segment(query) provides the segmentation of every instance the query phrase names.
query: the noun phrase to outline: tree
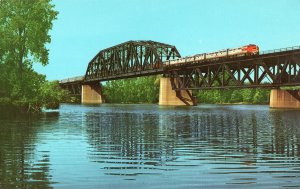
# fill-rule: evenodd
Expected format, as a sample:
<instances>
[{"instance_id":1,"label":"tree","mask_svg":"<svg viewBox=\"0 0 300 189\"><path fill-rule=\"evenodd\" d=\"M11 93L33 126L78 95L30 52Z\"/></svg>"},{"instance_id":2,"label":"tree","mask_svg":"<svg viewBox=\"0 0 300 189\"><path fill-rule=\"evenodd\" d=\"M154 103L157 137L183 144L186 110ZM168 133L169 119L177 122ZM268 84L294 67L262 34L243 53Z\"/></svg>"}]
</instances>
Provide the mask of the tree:
<instances>
[{"instance_id":1,"label":"tree","mask_svg":"<svg viewBox=\"0 0 300 189\"><path fill-rule=\"evenodd\" d=\"M45 76L37 73L32 68L33 63L40 63L44 65L48 64L48 49L46 48L46 44L52 42L49 33L53 25L52 23L57 17L58 12L54 10L54 5L51 4L51 0L0 0L0 74L0 105L8 104L26 109L32 109L39 110L43 106L49 106L53 107L61 97L65 93L57 87L57 84L47 82ZM47 97L47 103L43 100Z\"/></svg>"},{"instance_id":2,"label":"tree","mask_svg":"<svg viewBox=\"0 0 300 189\"><path fill-rule=\"evenodd\" d=\"M1 63L7 64L11 64L12 72L11 77L17 77L15 83L15 84L19 83L20 91L21 96L24 90L23 85L24 67L30 67L34 61L44 65L48 64L48 49L46 48L46 44L51 42L50 36L48 33L52 27L52 22L57 16L58 12L53 9L54 5L50 4L50 0L0 0L0 26L1 46L0 57Z\"/></svg>"},{"instance_id":3,"label":"tree","mask_svg":"<svg viewBox=\"0 0 300 189\"><path fill-rule=\"evenodd\" d=\"M242 102L243 100L241 92L241 90L233 90L233 93L232 91L230 102L233 103Z\"/></svg>"},{"instance_id":4,"label":"tree","mask_svg":"<svg viewBox=\"0 0 300 189\"><path fill-rule=\"evenodd\" d=\"M50 34L49 36L48 32L52 27L52 22L57 16L58 12L53 9L54 5L50 4L50 0L0 0L0 35L2 38L2 51L4 51L7 57L12 60L16 61L21 70L25 63L32 64L33 61L42 63L44 65L48 64L48 49L46 48L46 44L51 42Z\"/></svg>"},{"instance_id":5,"label":"tree","mask_svg":"<svg viewBox=\"0 0 300 189\"><path fill-rule=\"evenodd\" d=\"M256 91L256 89L252 89L246 88L247 89L242 89L241 92L243 98L243 102L251 103L253 102L253 98Z\"/></svg>"},{"instance_id":6,"label":"tree","mask_svg":"<svg viewBox=\"0 0 300 189\"><path fill-rule=\"evenodd\" d=\"M270 90L262 89L257 89L255 94L253 98L253 103L257 104L261 104L266 103L269 101Z\"/></svg>"},{"instance_id":7,"label":"tree","mask_svg":"<svg viewBox=\"0 0 300 189\"><path fill-rule=\"evenodd\" d=\"M60 102L65 101L66 101L66 97L68 96L68 92L60 89L59 83L58 81L55 81L51 82L47 82L41 86L41 87L39 90L38 102L42 102L45 107L49 109L54 109L58 108Z\"/></svg>"},{"instance_id":8,"label":"tree","mask_svg":"<svg viewBox=\"0 0 300 189\"><path fill-rule=\"evenodd\" d=\"M114 103L154 103L158 102L159 87L159 83L157 81L157 77L155 76L150 76L146 77L143 77L128 79L111 81L107 82L104 86L104 96L107 102Z\"/></svg>"}]
</instances>

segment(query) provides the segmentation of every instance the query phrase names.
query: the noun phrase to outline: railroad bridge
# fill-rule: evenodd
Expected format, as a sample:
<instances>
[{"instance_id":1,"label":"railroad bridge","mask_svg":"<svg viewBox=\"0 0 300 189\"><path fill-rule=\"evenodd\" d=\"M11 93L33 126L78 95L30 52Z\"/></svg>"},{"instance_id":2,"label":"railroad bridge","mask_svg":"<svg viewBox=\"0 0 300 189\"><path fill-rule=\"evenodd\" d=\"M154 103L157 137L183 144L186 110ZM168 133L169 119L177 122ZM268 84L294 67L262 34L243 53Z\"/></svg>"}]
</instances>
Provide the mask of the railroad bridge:
<instances>
[{"instance_id":1,"label":"railroad bridge","mask_svg":"<svg viewBox=\"0 0 300 189\"><path fill-rule=\"evenodd\" d=\"M70 78L60 81L60 85L64 88L69 90L73 94L81 95L81 99L82 103L102 103L102 93L101 82L105 81L161 74L160 86L159 105L196 105L192 92L194 90L225 89L232 88L271 88L270 106L277 108L300 108L300 90L281 90L280 87L289 87L300 86L300 46L278 49L270 51L260 52L256 55L230 56L198 60L197 55L182 58L176 47L172 45L151 41L129 41L124 43L102 50L89 62L85 75L81 77Z\"/></svg>"}]
</instances>

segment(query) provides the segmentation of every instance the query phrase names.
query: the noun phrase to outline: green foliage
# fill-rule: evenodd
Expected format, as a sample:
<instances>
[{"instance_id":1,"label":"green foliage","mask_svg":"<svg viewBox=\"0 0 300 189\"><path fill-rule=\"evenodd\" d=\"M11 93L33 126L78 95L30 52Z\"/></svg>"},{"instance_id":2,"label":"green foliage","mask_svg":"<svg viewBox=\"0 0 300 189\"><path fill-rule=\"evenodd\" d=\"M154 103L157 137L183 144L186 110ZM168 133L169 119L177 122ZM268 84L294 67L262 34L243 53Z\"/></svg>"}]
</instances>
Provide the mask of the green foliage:
<instances>
[{"instance_id":1,"label":"green foliage","mask_svg":"<svg viewBox=\"0 0 300 189\"><path fill-rule=\"evenodd\" d=\"M47 82L42 85L39 91L39 102L42 102L44 106L48 109L56 109L59 107L59 103L66 100L68 93L67 91L61 89L57 80L52 82Z\"/></svg>"},{"instance_id":2,"label":"green foliage","mask_svg":"<svg viewBox=\"0 0 300 189\"><path fill-rule=\"evenodd\" d=\"M151 76L147 77L141 77L137 78L120 80L110 81L105 84L103 88L103 90L104 96L107 102L114 103L154 103L158 102L159 88L159 82L157 82L157 77L155 76Z\"/></svg>"},{"instance_id":3,"label":"green foliage","mask_svg":"<svg viewBox=\"0 0 300 189\"><path fill-rule=\"evenodd\" d=\"M54 6L50 4L50 0L0 0L0 30L2 58L14 64L18 64L19 68L32 64L32 62L39 62L45 65L48 63L48 50L46 47L46 43L50 43L51 39L48 33L52 26L52 22L57 16L58 12L54 10Z\"/></svg>"},{"instance_id":4,"label":"green foliage","mask_svg":"<svg viewBox=\"0 0 300 189\"><path fill-rule=\"evenodd\" d=\"M48 33L51 29L53 20L56 19L58 12L53 9L54 7L49 0L0 0L0 74L0 106L1 108L9 106L14 107L23 111L40 111L41 107L48 107L52 108L57 107L59 101L63 99L66 93L60 89L57 82L48 82L44 75L39 74L32 69L33 62L40 63L44 65L48 64L48 50L45 44L50 43L51 39Z\"/></svg>"},{"instance_id":5,"label":"green foliage","mask_svg":"<svg viewBox=\"0 0 300 189\"><path fill-rule=\"evenodd\" d=\"M241 90L241 93L243 98L243 102L249 103L253 103L253 98L256 92L256 89L245 89Z\"/></svg>"},{"instance_id":6,"label":"green foliage","mask_svg":"<svg viewBox=\"0 0 300 189\"><path fill-rule=\"evenodd\" d=\"M257 88L255 95L253 97L253 103L257 104L266 103L269 101L270 92L267 90L258 90Z\"/></svg>"},{"instance_id":7,"label":"green foliage","mask_svg":"<svg viewBox=\"0 0 300 189\"><path fill-rule=\"evenodd\" d=\"M281 90L300 90L300 86L289 86L287 87L280 87Z\"/></svg>"},{"instance_id":8,"label":"green foliage","mask_svg":"<svg viewBox=\"0 0 300 189\"><path fill-rule=\"evenodd\" d=\"M0 98L0 104L7 106L10 105L16 107L22 111L33 112L40 111L41 107L51 108L51 109L59 107L59 102L64 101L68 93L60 88L58 81L51 82L47 81L44 75L39 74L30 68L26 68L23 72L24 81L22 82L23 86L23 91L21 90L20 83L21 83L18 79L13 77L14 76L8 77L2 77L3 75L0 76L0 82L6 82L6 84L1 86L0 91L2 91ZM6 74L9 70L2 69L1 72L4 71Z\"/></svg>"},{"instance_id":9,"label":"green foliage","mask_svg":"<svg viewBox=\"0 0 300 189\"><path fill-rule=\"evenodd\" d=\"M268 103L269 100L270 90L266 89L227 89L225 90L217 90L199 91L197 95L199 102L204 103L240 103L259 104L264 104Z\"/></svg>"},{"instance_id":10,"label":"green foliage","mask_svg":"<svg viewBox=\"0 0 300 189\"><path fill-rule=\"evenodd\" d=\"M243 102L243 97L241 93L241 91L235 90L233 90L231 94L231 97L229 102L231 103L238 102Z\"/></svg>"}]
</instances>

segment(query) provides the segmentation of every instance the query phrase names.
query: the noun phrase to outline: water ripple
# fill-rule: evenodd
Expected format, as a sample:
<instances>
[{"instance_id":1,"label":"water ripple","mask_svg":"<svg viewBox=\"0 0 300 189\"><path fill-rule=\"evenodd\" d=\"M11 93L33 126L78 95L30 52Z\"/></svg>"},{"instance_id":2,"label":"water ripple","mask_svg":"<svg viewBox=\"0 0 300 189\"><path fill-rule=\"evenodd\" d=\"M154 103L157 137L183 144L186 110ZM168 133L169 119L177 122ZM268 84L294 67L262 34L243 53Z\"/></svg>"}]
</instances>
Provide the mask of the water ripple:
<instances>
[{"instance_id":1,"label":"water ripple","mask_svg":"<svg viewBox=\"0 0 300 189\"><path fill-rule=\"evenodd\" d=\"M110 105L92 106L72 105L66 104L61 106L59 112L50 112L34 118L6 118L1 120L0 131L0 188L171 188L289 188L300 188L300 110L272 110L265 106L253 106L241 105L233 106L203 105L195 107L160 107L156 105Z\"/></svg>"}]
</instances>

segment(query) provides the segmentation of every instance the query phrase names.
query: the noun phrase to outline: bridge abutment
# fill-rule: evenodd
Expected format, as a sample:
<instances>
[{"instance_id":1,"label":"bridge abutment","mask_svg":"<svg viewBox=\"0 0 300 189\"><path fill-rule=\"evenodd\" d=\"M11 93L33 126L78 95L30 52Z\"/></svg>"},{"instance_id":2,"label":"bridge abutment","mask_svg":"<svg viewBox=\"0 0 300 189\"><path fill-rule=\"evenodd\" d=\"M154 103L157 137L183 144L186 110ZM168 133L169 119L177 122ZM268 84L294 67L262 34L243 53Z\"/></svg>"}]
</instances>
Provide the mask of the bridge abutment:
<instances>
[{"instance_id":1,"label":"bridge abutment","mask_svg":"<svg viewBox=\"0 0 300 189\"><path fill-rule=\"evenodd\" d=\"M171 105L175 106L182 105L195 105L195 102L192 100L191 91L187 91L183 90L181 91L176 91L172 89L171 78L160 78L160 82L159 99L159 105ZM177 83L177 81L175 78L175 83Z\"/></svg>"},{"instance_id":2,"label":"bridge abutment","mask_svg":"<svg viewBox=\"0 0 300 189\"><path fill-rule=\"evenodd\" d=\"M99 104L103 103L102 90L101 84L99 83L95 83L91 84L83 84L82 87L81 103L86 104Z\"/></svg>"},{"instance_id":3,"label":"bridge abutment","mask_svg":"<svg viewBox=\"0 0 300 189\"><path fill-rule=\"evenodd\" d=\"M287 90L273 89L272 91L271 89L270 100L270 107L273 108L295 108L300 109L300 90Z\"/></svg>"}]
</instances>

